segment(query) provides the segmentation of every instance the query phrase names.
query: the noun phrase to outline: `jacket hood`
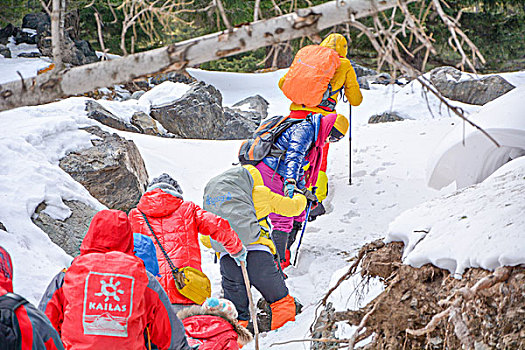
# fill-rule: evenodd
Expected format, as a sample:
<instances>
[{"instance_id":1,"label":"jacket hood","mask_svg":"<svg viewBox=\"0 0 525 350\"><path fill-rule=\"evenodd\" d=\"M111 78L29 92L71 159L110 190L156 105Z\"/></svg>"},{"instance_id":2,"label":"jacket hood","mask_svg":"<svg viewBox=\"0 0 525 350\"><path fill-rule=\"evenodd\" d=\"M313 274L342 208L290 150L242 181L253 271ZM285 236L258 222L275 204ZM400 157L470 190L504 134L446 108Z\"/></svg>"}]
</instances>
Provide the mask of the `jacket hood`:
<instances>
[{"instance_id":1,"label":"jacket hood","mask_svg":"<svg viewBox=\"0 0 525 350\"><path fill-rule=\"evenodd\" d=\"M93 253L106 253L112 251L119 251L128 254L133 255L133 237L131 227L127 216L123 211L117 210L102 210L95 215L92 220L87 233L81 245L80 250L81 255Z\"/></svg>"},{"instance_id":2,"label":"jacket hood","mask_svg":"<svg viewBox=\"0 0 525 350\"><path fill-rule=\"evenodd\" d=\"M166 192L159 188L154 188L154 189L143 194L137 206L137 208L149 217L162 217L170 215L172 213L182 204L183 200L178 197Z\"/></svg>"},{"instance_id":3,"label":"jacket hood","mask_svg":"<svg viewBox=\"0 0 525 350\"><path fill-rule=\"evenodd\" d=\"M8 292L11 293L13 292L13 287L12 283L13 275L13 267L11 258L8 252L4 248L0 246L0 296Z\"/></svg>"},{"instance_id":4,"label":"jacket hood","mask_svg":"<svg viewBox=\"0 0 525 350\"><path fill-rule=\"evenodd\" d=\"M320 45L326 47L333 49L342 57L346 57L347 53L347 42L346 38L342 35L337 33L333 33L328 36L322 41Z\"/></svg>"},{"instance_id":5,"label":"jacket hood","mask_svg":"<svg viewBox=\"0 0 525 350\"><path fill-rule=\"evenodd\" d=\"M226 312L218 310L207 310L202 307L198 305L196 305L182 310L177 313L177 315L183 322L186 328L189 320L184 322L185 319L192 317L204 316L204 315L220 317L232 325L233 328L238 335L238 341L241 345L245 345L250 342L253 338L252 334L244 327L235 320L228 316ZM195 327L199 324L196 321L194 325ZM198 328L193 330L196 332L199 332ZM206 330L203 330L203 333L206 334Z\"/></svg>"}]
</instances>

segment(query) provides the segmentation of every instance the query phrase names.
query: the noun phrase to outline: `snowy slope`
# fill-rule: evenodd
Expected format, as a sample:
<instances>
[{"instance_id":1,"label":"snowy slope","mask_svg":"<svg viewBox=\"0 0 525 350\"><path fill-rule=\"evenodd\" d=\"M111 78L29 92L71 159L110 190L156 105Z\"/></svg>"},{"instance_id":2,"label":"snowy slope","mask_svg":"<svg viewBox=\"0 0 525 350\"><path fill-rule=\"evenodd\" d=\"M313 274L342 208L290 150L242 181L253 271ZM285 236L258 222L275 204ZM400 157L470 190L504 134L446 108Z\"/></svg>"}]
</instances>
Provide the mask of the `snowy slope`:
<instances>
[{"instance_id":1,"label":"snowy slope","mask_svg":"<svg viewBox=\"0 0 525 350\"><path fill-rule=\"evenodd\" d=\"M516 88L497 99L488 103L477 113L471 115L469 119L485 131L498 142L499 147L478 129L466 123L460 123L440 144L429 161L429 186L439 189L455 181L459 189L482 181L509 160L525 155L525 111L521 108L516 108L522 101L525 96L525 86Z\"/></svg>"},{"instance_id":2,"label":"snowy slope","mask_svg":"<svg viewBox=\"0 0 525 350\"><path fill-rule=\"evenodd\" d=\"M373 90L363 91L364 103L352 111L352 185L348 185L349 144L347 139L332 145L328 162L330 189L326 203L329 213L308 224L302 247L298 267L286 270L290 277L287 281L291 294L298 297L306 307L294 322L261 337L261 348L266 349L274 342L306 337L314 317L316 303L348 267L347 259L354 255L361 245L390 233L389 239L402 239L416 249L406 251L405 262L414 264L445 259L456 260L461 268L483 265L490 268L506 263L520 263L525 256L525 252L518 250L511 256L496 250L486 261L481 259L478 251L490 251L494 244L505 248L509 241L523 240L521 220L514 216L522 214L523 165L515 165L510 174L495 174L474 189L452 194L452 185L438 191L427 187L426 166L440 142L460 123L459 119L448 114L440 104L430 98L428 105L418 86L410 85L403 87L373 86ZM59 158L68 152L88 147L91 136L78 128L98 123L86 117L84 109L85 99L72 98L61 102L0 113L1 132L0 147L0 220L10 233L0 231L0 243L13 254L15 269L15 289L34 302L38 300L49 280L61 268L67 266L69 259L62 250L50 242L46 235L31 223L30 217L35 207L44 200L50 204L50 215L63 218L66 214L62 199L77 199L92 205L102 207L84 189L57 166ZM151 178L167 171L181 183L185 198L201 205L203 188L211 177L229 168L235 160L240 141L212 141L169 139L117 131L121 135L133 140L140 150ZM225 105L232 104L248 96L259 94L270 102L270 115L287 113L288 103L275 85L283 72L248 74L210 72L191 70L191 74L215 85L223 94ZM503 233L478 241L477 250L468 250L459 257L455 255L468 240L451 238L451 231L442 232L443 238L439 241L439 231L434 229L416 245L411 234L414 229L439 225L451 213L457 213L460 206L465 209L462 225L472 218L483 217L483 225ZM108 109L125 119L135 110L148 110L150 105L164 103L168 97L183 94L184 87L167 85L134 102L103 102ZM381 291L382 286L377 283L363 301L353 293L359 281L351 280L330 298L340 308L355 308ZM367 125L368 117L392 108L411 120L386 124ZM220 294L220 277L217 264L213 264L212 253L203 249L203 268L212 279L214 295ZM524 73L506 75L516 85L525 85ZM456 231L461 229L462 237L480 234L479 230L467 230L465 226L456 226ZM309 348L309 343L282 345L278 349ZM509 102L509 110L521 110L521 103ZM338 107L340 112L349 113L345 104ZM468 110L479 111L479 106L466 106ZM440 242L442 249L436 250L436 242ZM347 334L350 329L341 329L341 334ZM462 244L451 250L455 242ZM244 349L254 349L252 343Z\"/></svg>"}]
</instances>

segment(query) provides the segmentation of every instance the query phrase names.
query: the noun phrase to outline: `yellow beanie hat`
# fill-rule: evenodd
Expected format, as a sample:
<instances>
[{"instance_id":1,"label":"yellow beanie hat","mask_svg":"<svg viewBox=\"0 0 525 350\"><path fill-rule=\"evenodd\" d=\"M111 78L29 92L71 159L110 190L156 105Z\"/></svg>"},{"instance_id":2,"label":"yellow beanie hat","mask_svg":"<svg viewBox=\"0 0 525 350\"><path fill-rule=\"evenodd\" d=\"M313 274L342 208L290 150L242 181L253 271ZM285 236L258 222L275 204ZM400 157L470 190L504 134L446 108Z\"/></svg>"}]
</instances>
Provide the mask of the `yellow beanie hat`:
<instances>
[{"instance_id":1,"label":"yellow beanie hat","mask_svg":"<svg viewBox=\"0 0 525 350\"><path fill-rule=\"evenodd\" d=\"M333 127L335 128L344 135L346 134L349 128L349 122L347 118L343 115L341 114L337 114L337 117Z\"/></svg>"}]
</instances>

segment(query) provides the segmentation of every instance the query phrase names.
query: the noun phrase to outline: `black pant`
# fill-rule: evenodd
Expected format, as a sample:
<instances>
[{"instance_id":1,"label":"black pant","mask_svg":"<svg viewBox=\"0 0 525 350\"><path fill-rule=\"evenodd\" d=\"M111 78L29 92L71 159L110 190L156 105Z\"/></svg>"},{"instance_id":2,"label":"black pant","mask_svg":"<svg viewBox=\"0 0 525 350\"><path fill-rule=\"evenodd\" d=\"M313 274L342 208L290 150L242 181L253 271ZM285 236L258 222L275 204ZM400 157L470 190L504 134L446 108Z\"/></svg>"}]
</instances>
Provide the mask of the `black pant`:
<instances>
[{"instance_id":1,"label":"black pant","mask_svg":"<svg viewBox=\"0 0 525 350\"><path fill-rule=\"evenodd\" d=\"M249 251L247 255L247 270L251 285L255 287L262 295L266 301L270 304L282 299L289 293L283 278L277 268L271 253L264 251ZM249 302L241 269L229 255L224 255L220 260L220 270L222 277L222 287L224 291L224 297L233 302L238 312L238 320L250 320Z\"/></svg>"}]
</instances>

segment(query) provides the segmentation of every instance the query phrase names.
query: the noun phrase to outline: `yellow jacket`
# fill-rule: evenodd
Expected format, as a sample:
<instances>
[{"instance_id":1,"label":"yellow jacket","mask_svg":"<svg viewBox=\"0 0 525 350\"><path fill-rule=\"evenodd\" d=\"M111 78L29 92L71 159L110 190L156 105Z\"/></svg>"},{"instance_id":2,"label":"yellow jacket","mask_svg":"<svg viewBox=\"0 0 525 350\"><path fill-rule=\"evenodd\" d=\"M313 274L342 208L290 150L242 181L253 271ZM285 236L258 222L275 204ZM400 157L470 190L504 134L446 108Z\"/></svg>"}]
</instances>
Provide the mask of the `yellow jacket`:
<instances>
[{"instance_id":1,"label":"yellow jacket","mask_svg":"<svg viewBox=\"0 0 525 350\"><path fill-rule=\"evenodd\" d=\"M251 244L262 244L268 246L273 254L276 255L276 249L269 235L269 227L266 218L270 213L275 213L283 216L292 217L297 216L305 209L307 202L305 196L300 194L296 194L291 198L274 193L270 189L264 185L262 177L258 169L250 165L243 166L250 174L254 182L252 192L252 197L257 218L261 227L261 233L259 239ZM210 236L201 235L200 240L206 247L211 248Z\"/></svg>"},{"instance_id":2,"label":"yellow jacket","mask_svg":"<svg viewBox=\"0 0 525 350\"><path fill-rule=\"evenodd\" d=\"M343 35L335 33L336 34L331 34L322 41L320 45L326 47L336 50L340 56L341 64L336 70L330 82L333 91L340 89L344 84L344 93L349 102L353 106L357 106L361 104L363 98L359 86L356 74L350 62L346 57L347 53L347 41ZM293 103L292 103L289 110L305 110L326 115L334 112L329 112L317 107L309 107ZM280 79L278 84L279 88L282 88L286 75ZM330 96L337 101L339 93Z\"/></svg>"}]
</instances>

